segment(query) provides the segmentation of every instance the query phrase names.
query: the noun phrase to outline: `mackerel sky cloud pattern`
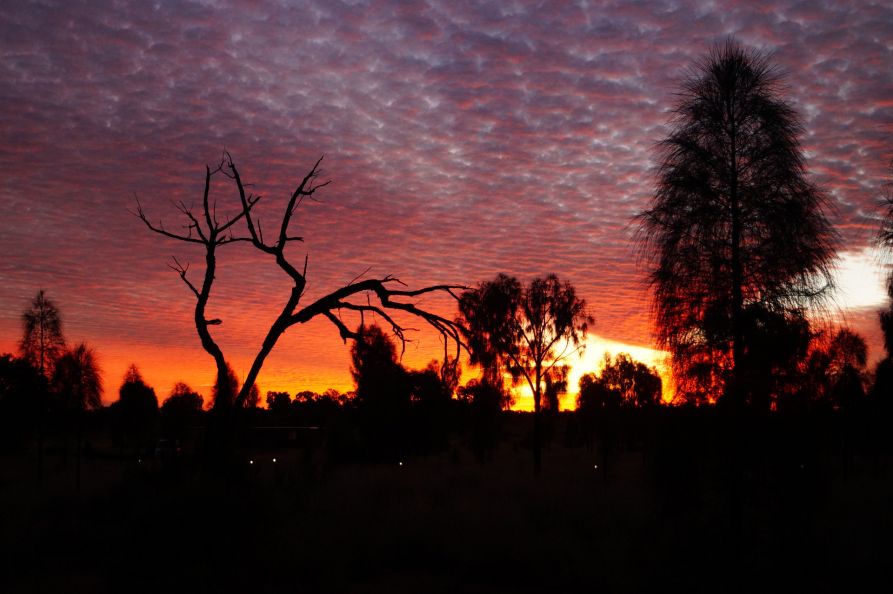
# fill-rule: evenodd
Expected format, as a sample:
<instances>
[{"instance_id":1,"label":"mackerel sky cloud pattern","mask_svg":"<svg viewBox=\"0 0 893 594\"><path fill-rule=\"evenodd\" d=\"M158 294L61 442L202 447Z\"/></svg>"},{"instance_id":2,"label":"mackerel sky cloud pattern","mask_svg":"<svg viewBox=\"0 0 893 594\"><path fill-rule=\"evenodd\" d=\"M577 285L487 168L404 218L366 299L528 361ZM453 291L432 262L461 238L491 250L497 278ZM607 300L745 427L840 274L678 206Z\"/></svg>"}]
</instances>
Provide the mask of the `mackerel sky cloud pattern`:
<instances>
[{"instance_id":1,"label":"mackerel sky cloud pattern","mask_svg":"<svg viewBox=\"0 0 893 594\"><path fill-rule=\"evenodd\" d=\"M833 200L846 251L860 252L871 243L876 226L877 203L893 152L893 7L881 2L692 2L319 2L16 2L0 11L0 254L0 351L15 350L19 313L41 286L62 307L70 340L86 339L105 355L108 387L114 389L126 365L135 360L163 394L175 380L177 365L199 386L211 376L211 366L193 333L190 295L164 264L173 253L199 267L201 254L152 236L130 212L137 196L153 218L174 227L179 221L170 201L200 201L203 167L228 150L263 200L259 215L272 225L290 189L320 155L332 184L301 210L294 229L307 239L293 254L308 253L311 298L370 269L369 275L395 274L412 286L438 282L473 283L503 271L524 279L554 271L573 282L593 307L598 335L648 347L651 335L643 271L637 266L631 218L646 205L654 183L654 146L666 133L675 92L693 61L731 34L750 47L768 50L786 74L786 95L801 115L809 170ZM227 353L242 370L288 287L279 272L242 245L225 251L213 308ZM350 387L347 351L331 326L321 322L289 332L265 370L261 388ZM420 365L438 353L437 338L424 334L408 351L409 362ZM232 187L219 180L213 190L221 212L237 208ZM873 319L864 312L853 312L853 319Z\"/></svg>"}]
</instances>

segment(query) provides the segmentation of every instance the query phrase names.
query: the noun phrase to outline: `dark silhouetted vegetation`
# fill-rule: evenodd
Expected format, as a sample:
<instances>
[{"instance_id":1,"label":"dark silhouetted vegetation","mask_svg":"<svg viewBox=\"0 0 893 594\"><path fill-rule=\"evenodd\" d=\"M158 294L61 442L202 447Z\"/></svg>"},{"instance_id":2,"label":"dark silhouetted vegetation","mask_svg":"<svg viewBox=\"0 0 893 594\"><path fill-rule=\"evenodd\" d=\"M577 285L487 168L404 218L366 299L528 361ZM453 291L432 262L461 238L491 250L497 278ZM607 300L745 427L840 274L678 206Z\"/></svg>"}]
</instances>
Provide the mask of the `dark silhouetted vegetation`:
<instances>
[{"instance_id":1,"label":"dark silhouetted vegetation","mask_svg":"<svg viewBox=\"0 0 893 594\"><path fill-rule=\"evenodd\" d=\"M395 344L377 325L361 326L357 333L359 337L351 347L351 372L356 383L355 396L350 404L362 434L365 455L374 459L400 461L410 454L429 454L445 450L453 423L454 411L455 375L445 374L435 361L422 371L409 371L399 363Z\"/></svg>"},{"instance_id":2,"label":"dark silhouetted vegetation","mask_svg":"<svg viewBox=\"0 0 893 594\"><path fill-rule=\"evenodd\" d=\"M10 354L0 355L0 442L12 446L20 446L33 436L45 416L50 403L49 385L45 376L27 358L17 358Z\"/></svg>"},{"instance_id":3,"label":"dark silhouetted vegetation","mask_svg":"<svg viewBox=\"0 0 893 594\"><path fill-rule=\"evenodd\" d=\"M62 354L55 362L51 384L60 407L74 422L76 429L75 445L76 451L76 466L75 481L77 489L80 489L81 479L82 445L84 411L101 407L102 384L101 375L95 353L92 349L82 342Z\"/></svg>"},{"instance_id":4,"label":"dark silhouetted vegetation","mask_svg":"<svg viewBox=\"0 0 893 594\"><path fill-rule=\"evenodd\" d=\"M268 410L275 415L284 415L288 413L291 408L292 402L290 394L287 392L280 392L268 391L266 395L266 406Z\"/></svg>"},{"instance_id":5,"label":"dark silhouetted vegetation","mask_svg":"<svg viewBox=\"0 0 893 594\"><path fill-rule=\"evenodd\" d=\"M178 382L173 388L169 396L161 405L160 412L163 434L170 438L183 438L188 427L200 425L203 406L203 397L183 382Z\"/></svg>"},{"instance_id":6,"label":"dark silhouetted vegetation","mask_svg":"<svg viewBox=\"0 0 893 594\"><path fill-rule=\"evenodd\" d=\"M119 390L119 399L111 404L110 411L113 416L117 439L122 446L132 449L146 448L153 445L157 432L158 415L159 411L158 402L154 389L146 384L136 365L132 364L126 372Z\"/></svg>"},{"instance_id":7,"label":"dark silhouetted vegetation","mask_svg":"<svg viewBox=\"0 0 893 594\"><path fill-rule=\"evenodd\" d=\"M65 342L62 330L61 315L54 303L45 296L44 291L40 290L29 307L22 313L23 335L20 344L20 350L24 358L39 370L41 374L48 378L52 376L55 362L65 351Z\"/></svg>"},{"instance_id":8,"label":"dark silhouetted vegetation","mask_svg":"<svg viewBox=\"0 0 893 594\"><path fill-rule=\"evenodd\" d=\"M355 405L360 415L363 435L366 443L373 453L395 461L399 460L407 445L409 426L410 384L407 372L398 361L395 345L379 326L362 326L358 331L359 338L351 346L351 372L356 384L356 394Z\"/></svg>"},{"instance_id":9,"label":"dark silhouetted vegetation","mask_svg":"<svg viewBox=\"0 0 893 594\"><path fill-rule=\"evenodd\" d=\"M835 234L825 215L826 201L822 192L808 180L798 137L803 133L795 111L781 98L782 81L777 69L764 54L745 50L732 40L714 48L683 85L669 136L662 142L659 178L652 206L640 215L640 248L649 264L659 343L671 352L677 387L684 394L701 400L727 396L741 404L749 399L744 375L754 324L764 316L798 316L801 308L824 297L831 284L830 263L834 255Z\"/></svg>"},{"instance_id":10,"label":"dark silhouetted vegetation","mask_svg":"<svg viewBox=\"0 0 893 594\"><path fill-rule=\"evenodd\" d=\"M470 419L468 421L472 451L479 462L483 462L491 458L502 436L503 413L505 409L506 391L502 385L494 385L485 378L470 380L466 385L458 389L457 397L464 403Z\"/></svg>"},{"instance_id":11,"label":"dark silhouetted vegetation","mask_svg":"<svg viewBox=\"0 0 893 594\"><path fill-rule=\"evenodd\" d=\"M501 386L501 375L508 372L515 382L524 381L531 390L534 401L534 427L532 443L535 473L539 473L541 468L542 426L541 410L544 391L548 380L555 386L566 376L566 364L570 356L581 352L588 325L593 320L586 310L586 302L577 296L575 289L569 282L562 282L555 275L534 279L526 288L515 278L500 274L494 280L480 283L477 288L463 292L459 302L460 317L459 322L465 334L472 364L480 364L485 371L484 377L493 385Z\"/></svg>"},{"instance_id":12,"label":"dark silhouetted vegetation","mask_svg":"<svg viewBox=\"0 0 893 594\"><path fill-rule=\"evenodd\" d=\"M95 409L101 407L102 383L100 370L94 350L82 342L62 354L55 363L51 384L61 407L66 410L82 410Z\"/></svg>"},{"instance_id":13,"label":"dark silhouetted vegetation","mask_svg":"<svg viewBox=\"0 0 893 594\"><path fill-rule=\"evenodd\" d=\"M250 400L248 408L256 407L260 392L253 387L266 358L287 329L321 316L332 322L344 340L359 338L358 334L347 327L340 317L342 311L377 314L389 323L396 336L403 341L404 329L393 316L399 313L421 319L442 335L446 346L451 341L457 346L454 359L458 360L460 341L459 330L452 321L418 306L412 300L430 293L448 293L465 288L454 285L436 285L408 291L395 277L359 280L338 288L299 308L307 283L307 260L300 266L292 263L286 254L286 247L304 240L292 233L290 227L300 204L330 182L319 182L321 158L302 179L289 198L274 236L265 238L255 214L260 197L250 193L230 155L226 153L217 168L206 167L204 189L201 210L197 215L182 202L177 206L188 222L184 232L172 232L160 224L152 223L138 201L136 214L151 231L169 239L201 245L205 253L205 267L201 284L195 285L188 275L188 266L174 259L172 267L196 298L194 319L202 347L215 361L217 386L228 383L228 365L220 347L210 332L210 327L223 323L220 319L207 319L205 314L217 268L218 249L232 243L247 242L262 254L271 258L293 285L278 315L271 325L238 392L225 399L214 399L214 406L223 412L224 406L240 409ZM240 203L230 216L217 219L217 205L209 199L212 177L219 174L232 180L238 191Z\"/></svg>"},{"instance_id":14,"label":"dark silhouetted vegetation","mask_svg":"<svg viewBox=\"0 0 893 594\"><path fill-rule=\"evenodd\" d=\"M587 449L592 450L597 438L602 476L607 478L612 455L617 448L620 434L625 434L625 442L640 447L652 438L652 409L661 402L662 382L657 372L623 352L614 357L606 353L599 374L589 373L582 376L579 383L576 417L578 430Z\"/></svg>"}]
</instances>

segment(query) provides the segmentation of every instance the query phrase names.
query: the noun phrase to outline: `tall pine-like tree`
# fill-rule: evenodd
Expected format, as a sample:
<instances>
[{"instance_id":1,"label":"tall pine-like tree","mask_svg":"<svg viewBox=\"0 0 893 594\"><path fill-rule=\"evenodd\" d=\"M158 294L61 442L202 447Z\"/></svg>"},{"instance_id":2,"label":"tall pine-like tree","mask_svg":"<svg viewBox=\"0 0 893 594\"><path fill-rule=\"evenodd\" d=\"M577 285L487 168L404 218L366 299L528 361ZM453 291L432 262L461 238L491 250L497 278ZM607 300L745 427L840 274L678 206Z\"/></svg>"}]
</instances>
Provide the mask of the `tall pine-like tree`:
<instances>
[{"instance_id":1,"label":"tall pine-like tree","mask_svg":"<svg viewBox=\"0 0 893 594\"><path fill-rule=\"evenodd\" d=\"M742 364L748 355L750 330L748 324L755 310L796 317L796 313L825 296L832 283L829 270L837 237L825 214L828 207L824 194L808 179L798 138L803 130L794 111L781 96L781 77L766 55L747 50L731 40L714 48L694 69L682 86L669 135L660 145L660 167L655 195L649 209L639 215L640 247L648 266L659 342L672 354L677 389L692 395L709 398L723 397L739 406L749 399Z\"/></svg>"},{"instance_id":2,"label":"tall pine-like tree","mask_svg":"<svg viewBox=\"0 0 893 594\"><path fill-rule=\"evenodd\" d=\"M32 301L30 307L22 313L23 335L20 345L21 355L48 379L52 376L55 363L65 350L65 343L62 331L61 315L55 304L46 297L42 288Z\"/></svg>"}]
</instances>

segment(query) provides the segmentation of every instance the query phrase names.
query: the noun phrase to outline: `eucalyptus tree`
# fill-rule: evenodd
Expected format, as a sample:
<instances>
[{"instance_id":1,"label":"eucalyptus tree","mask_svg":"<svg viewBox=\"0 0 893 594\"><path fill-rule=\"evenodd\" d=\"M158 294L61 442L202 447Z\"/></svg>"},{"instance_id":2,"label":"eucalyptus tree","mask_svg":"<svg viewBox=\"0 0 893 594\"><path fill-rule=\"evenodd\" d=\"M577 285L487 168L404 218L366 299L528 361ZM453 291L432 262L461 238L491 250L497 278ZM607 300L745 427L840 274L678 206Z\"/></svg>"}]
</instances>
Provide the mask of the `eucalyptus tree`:
<instances>
[{"instance_id":1,"label":"eucalyptus tree","mask_svg":"<svg viewBox=\"0 0 893 594\"><path fill-rule=\"evenodd\" d=\"M649 208L639 215L639 246L648 266L659 343L671 353L678 388L712 397L723 396L738 406L748 399L739 375L748 350L748 310L760 309L784 315L799 311L825 298L832 283L830 269L837 237L825 214L830 205L822 191L808 179L799 138L803 129L792 106L781 97L783 77L766 54L745 49L732 40L715 47L692 70L681 89L668 136L661 142L657 187Z\"/></svg>"},{"instance_id":2,"label":"eucalyptus tree","mask_svg":"<svg viewBox=\"0 0 893 594\"><path fill-rule=\"evenodd\" d=\"M639 361L634 360L628 353L620 353L612 358L610 354L606 353L603 360L602 369L598 381L604 384L609 391L613 391L620 395L623 404L641 408L646 408L657 404L661 401L662 389L662 380L656 370Z\"/></svg>"},{"instance_id":3,"label":"eucalyptus tree","mask_svg":"<svg viewBox=\"0 0 893 594\"><path fill-rule=\"evenodd\" d=\"M515 383L524 382L530 388L534 403L534 425L533 450L535 471L539 473L541 466L541 410L544 391L548 382L559 382L565 378L567 360L573 354L582 352L588 326L594 320L587 312L586 302L578 296L572 284L561 280L554 274L534 279L526 288L515 278L500 273L494 280L480 283L476 288L465 291L460 297L458 326L463 329L472 364L480 365L484 371L484 378L500 384L503 376L510 375Z\"/></svg>"}]
</instances>

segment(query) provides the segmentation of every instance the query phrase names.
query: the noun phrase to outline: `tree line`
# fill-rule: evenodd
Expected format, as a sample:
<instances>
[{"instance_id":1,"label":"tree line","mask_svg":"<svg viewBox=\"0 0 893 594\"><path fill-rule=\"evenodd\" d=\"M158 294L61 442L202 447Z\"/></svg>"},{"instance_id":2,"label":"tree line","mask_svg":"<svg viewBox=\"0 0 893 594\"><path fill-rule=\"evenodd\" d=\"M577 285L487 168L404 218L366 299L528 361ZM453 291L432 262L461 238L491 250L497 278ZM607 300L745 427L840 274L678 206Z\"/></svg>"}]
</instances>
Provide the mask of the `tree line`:
<instances>
[{"instance_id":1,"label":"tree line","mask_svg":"<svg viewBox=\"0 0 893 594\"><path fill-rule=\"evenodd\" d=\"M514 404L511 387L523 381L533 391L536 418L558 414L559 395L567 391L568 356L581 351L586 321L585 303L576 297L572 286L551 276L524 287L515 279L503 275L461 295L461 324L472 348L474 365L485 359L480 376L460 386L461 368L454 362L431 361L424 370L408 370L401 362L401 353L392 335L375 323L358 327L350 351L354 391L344 394L331 389L321 394L305 390L295 392L268 391L263 399L256 381L240 405L243 424L337 426L343 416L351 430L332 430L341 452L367 451L374 458L396 459L410 452L442 451L456 425L468 425L475 453L483 459L498 440L500 415ZM87 411L101 411L107 418L113 438L123 452L134 453L150 448L159 436L180 440L190 428L208 426L217 410L232 406L231 396L243 388L228 362L223 384L214 383L208 402L185 382L178 382L162 401L134 363L125 371L116 398L108 407L102 407L102 376L94 350L83 343L69 348L63 335L60 311L42 289L22 315L23 331L19 357L7 354L0 359L0 398L4 418L23 431L49 419L78 426ZM622 382L605 389L623 400L626 383L639 381L643 373L651 378L651 401L659 400L660 380L655 371L637 363L636 378L622 379L629 356L621 356L615 366L607 359L603 382ZM489 324L500 324L499 332L475 316L482 299L488 302ZM540 448L542 430L537 419L533 446ZM537 374L541 379L539 392L535 391ZM4 433L15 442L15 430ZM637 403L646 397L637 389ZM507 342L504 332L512 332L513 339Z\"/></svg>"}]
</instances>

